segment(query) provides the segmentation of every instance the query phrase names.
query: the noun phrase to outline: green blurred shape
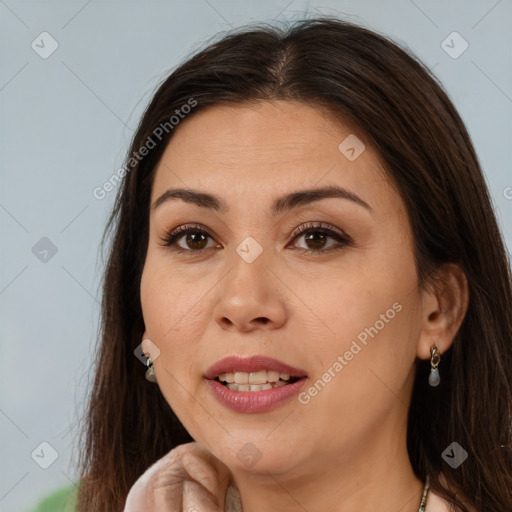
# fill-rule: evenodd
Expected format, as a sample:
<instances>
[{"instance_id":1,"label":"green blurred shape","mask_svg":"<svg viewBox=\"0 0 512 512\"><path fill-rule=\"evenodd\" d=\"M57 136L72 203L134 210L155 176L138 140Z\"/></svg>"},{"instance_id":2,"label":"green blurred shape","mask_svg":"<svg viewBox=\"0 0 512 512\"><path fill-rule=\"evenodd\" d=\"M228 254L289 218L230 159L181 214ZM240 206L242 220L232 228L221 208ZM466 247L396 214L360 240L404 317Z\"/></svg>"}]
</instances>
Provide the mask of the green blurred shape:
<instances>
[{"instance_id":1,"label":"green blurred shape","mask_svg":"<svg viewBox=\"0 0 512 512\"><path fill-rule=\"evenodd\" d=\"M71 485L54 492L46 497L34 508L27 512L74 512L76 507L76 499L78 490L75 485Z\"/></svg>"}]
</instances>

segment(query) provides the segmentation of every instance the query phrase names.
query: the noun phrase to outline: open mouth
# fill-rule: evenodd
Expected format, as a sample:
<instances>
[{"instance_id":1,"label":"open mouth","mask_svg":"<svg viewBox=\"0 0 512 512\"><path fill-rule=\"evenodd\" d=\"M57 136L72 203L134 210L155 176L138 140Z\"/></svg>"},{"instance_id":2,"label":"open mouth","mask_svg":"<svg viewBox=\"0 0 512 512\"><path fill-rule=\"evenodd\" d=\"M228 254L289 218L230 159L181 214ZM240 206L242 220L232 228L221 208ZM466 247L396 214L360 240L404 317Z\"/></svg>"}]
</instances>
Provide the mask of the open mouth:
<instances>
[{"instance_id":1,"label":"open mouth","mask_svg":"<svg viewBox=\"0 0 512 512\"><path fill-rule=\"evenodd\" d=\"M248 374L242 372L238 373L228 373L221 374L217 377L214 380L233 391L247 392L256 391L262 391L292 384L300 380L300 377L295 377L288 374L276 372L270 372L266 375L263 375L263 372L256 372L260 374L253 378L253 374Z\"/></svg>"}]
</instances>

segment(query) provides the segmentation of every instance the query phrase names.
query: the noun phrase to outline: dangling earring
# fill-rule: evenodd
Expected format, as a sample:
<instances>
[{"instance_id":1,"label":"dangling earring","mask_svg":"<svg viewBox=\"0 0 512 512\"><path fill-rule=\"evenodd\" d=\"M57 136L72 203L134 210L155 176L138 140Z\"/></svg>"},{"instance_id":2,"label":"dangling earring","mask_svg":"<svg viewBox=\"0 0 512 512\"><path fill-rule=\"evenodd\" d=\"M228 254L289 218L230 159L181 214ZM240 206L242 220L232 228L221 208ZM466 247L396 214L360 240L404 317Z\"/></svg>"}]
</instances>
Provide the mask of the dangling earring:
<instances>
[{"instance_id":1,"label":"dangling earring","mask_svg":"<svg viewBox=\"0 0 512 512\"><path fill-rule=\"evenodd\" d=\"M428 381L431 387L435 387L439 385L441 379L440 378L438 367L441 357L441 353L435 344L432 344L430 349L431 355L431 370Z\"/></svg>"},{"instance_id":2,"label":"dangling earring","mask_svg":"<svg viewBox=\"0 0 512 512\"><path fill-rule=\"evenodd\" d=\"M150 357L148 357L146 361L147 369L145 373L145 378L150 382L156 383L156 376L154 372L153 363Z\"/></svg>"}]
</instances>

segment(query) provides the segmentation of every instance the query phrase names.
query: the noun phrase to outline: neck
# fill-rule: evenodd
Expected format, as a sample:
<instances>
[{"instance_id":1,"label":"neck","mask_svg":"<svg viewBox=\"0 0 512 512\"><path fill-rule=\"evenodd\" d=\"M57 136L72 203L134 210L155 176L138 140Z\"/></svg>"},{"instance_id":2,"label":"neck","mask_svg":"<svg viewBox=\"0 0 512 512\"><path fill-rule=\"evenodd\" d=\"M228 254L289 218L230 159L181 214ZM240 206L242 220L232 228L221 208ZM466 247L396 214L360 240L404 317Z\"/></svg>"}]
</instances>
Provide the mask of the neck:
<instances>
[{"instance_id":1,"label":"neck","mask_svg":"<svg viewBox=\"0 0 512 512\"><path fill-rule=\"evenodd\" d=\"M357 512L375 510L386 512L417 512L420 504L425 482L419 480L413 472L407 452L406 443L406 428L390 421L388 426L384 425L373 438L362 436L348 448L333 449L330 453L316 453L296 467L285 472L273 473L270 467L262 468L259 472L239 471L233 474L233 480L240 493L244 512L258 512L262 510L278 510L285 512L324 510L339 512Z\"/></svg>"}]
</instances>

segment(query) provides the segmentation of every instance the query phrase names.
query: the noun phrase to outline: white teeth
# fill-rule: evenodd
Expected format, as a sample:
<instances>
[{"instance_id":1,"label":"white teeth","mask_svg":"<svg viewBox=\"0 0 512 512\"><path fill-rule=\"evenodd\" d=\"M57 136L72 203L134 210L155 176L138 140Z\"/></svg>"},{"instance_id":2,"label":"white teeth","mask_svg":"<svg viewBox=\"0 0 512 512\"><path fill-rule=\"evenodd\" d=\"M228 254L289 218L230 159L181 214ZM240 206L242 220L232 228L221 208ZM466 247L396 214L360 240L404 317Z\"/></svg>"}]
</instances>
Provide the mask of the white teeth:
<instances>
[{"instance_id":1,"label":"white teeth","mask_svg":"<svg viewBox=\"0 0 512 512\"><path fill-rule=\"evenodd\" d=\"M255 372L251 372L249 375L249 384L265 384L267 381L267 373L266 369L261 371Z\"/></svg>"},{"instance_id":2,"label":"white teeth","mask_svg":"<svg viewBox=\"0 0 512 512\"><path fill-rule=\"evenodd\" d=\"M260 384L277 382L279 379L286 380L290 380L290 375L286 373L281 373L276 371L264 370L254 372L244 372L222 373L219 376L219 381L224 382L242 384Z\"/></svg>"},{"instance_id":3,"label":"white teeth","mask_svg":"<svg viewBox=\"0 0 512 512\"><path fill-rule=\"evenodd\" d=\"M270 389L272 388L272 385L268 383L266 383L259 385L255 385L251 384L250 387L250 391L260 391Z\"/></svg>"},{"instance_id":4,"label":"white teeth","mask_svg":"<svg viewBox=\"0 0 512 512\"><path fill-rule=\"evenodd\" d=\"M267 371L267 381L270 382L276 382L278 381L280 376L279 372L275 371Z\"/></svg>"},{"instance_id":5,"label":"white teeth","mask_svg":"<svg viewBox=\"0 0 512 512\"><path fill-rule=\"evenodd\" d=\"M290 374L267 370L262 370L255 372L229 372L220 374L218 378L221 382L225 382L228 388L235 391L260 391L286 385L290 379Z\"/></svg>"},{"instance_id":6,"label":"white teeth","mask_svg":"<svg viewBox=\"0 0 512 512\"><path fill-rule=\"evenodd\" d=\"M234 375L234 382L238 384L244 385L249 383L249 373L245 372L235 372Z\"/></svg>"},{"instance_id":7,"label":"white teeth","mask_svg":"<svg viewBox=\"0 0 512 512\"><path fill-rule=\"evenodd\" d=\"M272 383L266 383L258 385L254 384L245 384L229 383L226 385L230 390L235 391L251 392L254 391L261 391L277 387L283 386L287 384L285 381L280 380Z\"/></svg>"}]
</instances>

